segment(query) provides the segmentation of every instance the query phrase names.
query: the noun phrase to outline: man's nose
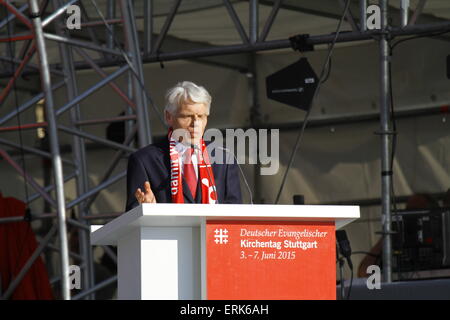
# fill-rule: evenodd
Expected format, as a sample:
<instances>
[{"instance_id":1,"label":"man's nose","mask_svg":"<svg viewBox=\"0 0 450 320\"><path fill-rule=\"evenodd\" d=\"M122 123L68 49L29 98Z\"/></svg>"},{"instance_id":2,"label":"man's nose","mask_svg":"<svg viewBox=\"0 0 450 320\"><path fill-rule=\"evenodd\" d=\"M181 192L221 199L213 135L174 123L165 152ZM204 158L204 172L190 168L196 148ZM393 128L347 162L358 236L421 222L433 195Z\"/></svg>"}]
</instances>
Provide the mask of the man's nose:
<instances>
[{"instance_id":1,"label":"man's nose","mask_svg":"<svg viewBox=\"0 0 450 320\"><path fill-rule=\"evenodd\" d=\"M194 114L191 118L191 123L192 125L196 125L200 124L200 120L199 116L195 115Z\"/></svg>"}]
</instances>

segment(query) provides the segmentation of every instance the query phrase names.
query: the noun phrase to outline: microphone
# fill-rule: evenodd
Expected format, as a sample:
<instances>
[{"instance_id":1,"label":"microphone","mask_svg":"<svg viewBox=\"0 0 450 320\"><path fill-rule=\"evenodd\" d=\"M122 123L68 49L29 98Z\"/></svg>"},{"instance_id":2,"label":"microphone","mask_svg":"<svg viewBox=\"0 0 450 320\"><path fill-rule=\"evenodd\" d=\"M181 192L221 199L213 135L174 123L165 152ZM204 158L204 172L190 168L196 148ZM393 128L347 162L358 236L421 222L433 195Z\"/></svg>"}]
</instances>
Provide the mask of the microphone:
<instances>
[{"instance_id":1,"label":"microphone","mask_svg":"<svg viewBox=\"0 0 450 320\"><path fill-rule=\"evenodd\" d=\"M219 202L219 196L217 192L216 186L213 183L212 186L214 193L215 191L216 196L217 204L221 204ZM193 149L198 151L201 152L200 148L195 144L192 144L191 142L191 146ZM210 181L212 182L212 179L209 171L206 167L206 171L208 175Z\"/></svg>"},{"instance_id":2,"label":"microphone","mask_svg":"<svg viewBox=\"0 0 450 320\"><path fill-rule=\"evenodd\" d=\"M337 241L339 245L339 250L341 254L345 257L349 266L350 270L353 270L353 265L351 260L351 256L352 252L349 240L348 241L347 235L345 230L338 230L337 229L336 234Z\"/></svg>"},{"instance_id":3,"label":"microphone","mask_svg":"<svg viewBox=\"0 0 450 320\"><path fill-rule=\"evenodd\" d=\"M253 204L253 199L251 190L249 186L246 178L240 165L239 164L237 159L234 153L232 153L229 149L218 146L217 147L217 148L225 151L233 155L234 158L242 176L245 184L247 188L250 198L250 204Z\"/></svg>"}]
</instances>

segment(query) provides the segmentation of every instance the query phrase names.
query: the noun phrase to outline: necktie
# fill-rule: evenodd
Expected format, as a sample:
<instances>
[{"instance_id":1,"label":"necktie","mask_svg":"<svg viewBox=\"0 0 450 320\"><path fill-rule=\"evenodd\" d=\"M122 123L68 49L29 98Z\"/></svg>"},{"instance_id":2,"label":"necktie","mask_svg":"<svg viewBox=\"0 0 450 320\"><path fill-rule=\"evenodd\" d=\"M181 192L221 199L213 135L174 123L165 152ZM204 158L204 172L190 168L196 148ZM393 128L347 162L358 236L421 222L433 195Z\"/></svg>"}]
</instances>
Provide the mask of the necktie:
<instances>
[{"instance_id":1,"label":"necktie","mask_svg":"<svg viewBox=\"0 0 450 320\"><path fill-rule=\"evenodd\" d=\"M196 195L197 183L197 178L192 161L192 158L193 148L189 148L186 152L187 152L187 157L186 155L185 160L183 168L183 175L188 185L192 195L195 200Z\"/></svg>"}]
</instances>

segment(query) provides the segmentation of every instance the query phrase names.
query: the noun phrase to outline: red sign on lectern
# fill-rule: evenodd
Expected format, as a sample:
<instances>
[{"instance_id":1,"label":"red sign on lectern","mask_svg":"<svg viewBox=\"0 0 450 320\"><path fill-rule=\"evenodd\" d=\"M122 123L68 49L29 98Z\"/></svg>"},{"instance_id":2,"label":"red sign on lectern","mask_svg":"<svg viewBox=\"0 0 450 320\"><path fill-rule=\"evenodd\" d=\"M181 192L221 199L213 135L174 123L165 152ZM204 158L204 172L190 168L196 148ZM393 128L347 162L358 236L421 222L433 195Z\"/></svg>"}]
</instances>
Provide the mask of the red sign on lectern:
<instances>
[{"instance_id":1,"label":"red sign on lectern","mask_svg":"<svg viewBox=\"0 0 450 320\"><path fill-rule=\"evenodd\" d=\"M336 299L336 267L335 226L333 222L263 222L241 221L208 221L206 226L207 274L207 299Z\"/></svg>"}]
</instances>

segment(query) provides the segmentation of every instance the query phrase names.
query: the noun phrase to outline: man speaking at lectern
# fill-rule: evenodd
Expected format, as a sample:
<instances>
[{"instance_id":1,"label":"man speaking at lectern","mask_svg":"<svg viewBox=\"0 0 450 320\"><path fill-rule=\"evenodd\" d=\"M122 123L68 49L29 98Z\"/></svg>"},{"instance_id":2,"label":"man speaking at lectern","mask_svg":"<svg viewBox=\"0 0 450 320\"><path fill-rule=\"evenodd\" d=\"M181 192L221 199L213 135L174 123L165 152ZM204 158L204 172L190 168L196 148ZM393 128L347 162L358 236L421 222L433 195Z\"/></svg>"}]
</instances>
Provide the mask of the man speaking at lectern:
<instances>
[{"instance_id":1,"label":"man speaking at lectern","mask_svg":"<svg viewBox=\"0 0 450 320\"><path fill-rule=\"evenodd\" d=\"M167 139L160 143L151 144L131 154L128 161L127 178L127 193L126 212L142 203L202 203L206 204L223 203L242 203L239 178L237 164L226 160L222 161L223 164L211 163L203 136L206 126L211 104L211 97L206 89L191 82L186 81L179 83L168 91L166 96L165 119L169 127ZM224 153L225 157L230 154Z\"/></svg>"}]
</instances>

